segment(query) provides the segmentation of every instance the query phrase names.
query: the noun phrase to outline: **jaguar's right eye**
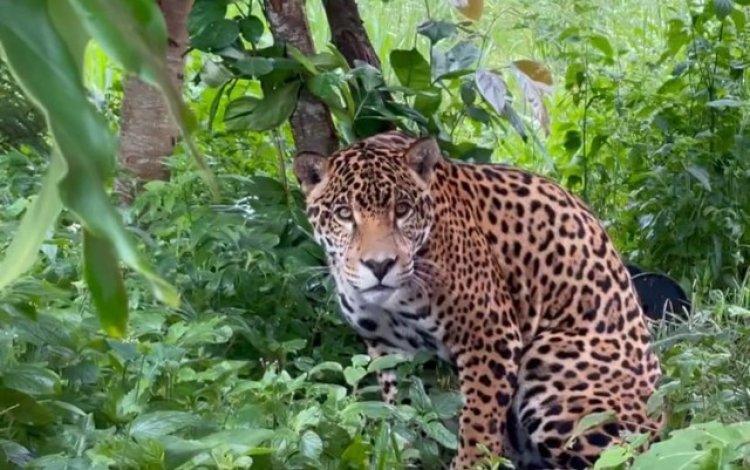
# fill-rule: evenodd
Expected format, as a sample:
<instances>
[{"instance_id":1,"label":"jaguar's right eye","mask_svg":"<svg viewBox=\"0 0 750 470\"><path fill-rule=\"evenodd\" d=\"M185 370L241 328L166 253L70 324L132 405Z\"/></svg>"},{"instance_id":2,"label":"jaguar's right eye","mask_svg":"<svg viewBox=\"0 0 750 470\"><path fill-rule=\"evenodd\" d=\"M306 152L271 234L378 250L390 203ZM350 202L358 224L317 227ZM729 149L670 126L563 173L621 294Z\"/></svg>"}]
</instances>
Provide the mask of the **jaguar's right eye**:
<instances>
[{"instance_id":1,"label":"jaguar's right eye","mask_svg":"<svg viewBox=\"0 0 750 470\"><path fill-rule=\"evenodd\" d=\"M353 213L350 207L343 206L338 208L334 211L335 217L344 222L351 222L353 219Z\"/></svg>"}]
</instances>

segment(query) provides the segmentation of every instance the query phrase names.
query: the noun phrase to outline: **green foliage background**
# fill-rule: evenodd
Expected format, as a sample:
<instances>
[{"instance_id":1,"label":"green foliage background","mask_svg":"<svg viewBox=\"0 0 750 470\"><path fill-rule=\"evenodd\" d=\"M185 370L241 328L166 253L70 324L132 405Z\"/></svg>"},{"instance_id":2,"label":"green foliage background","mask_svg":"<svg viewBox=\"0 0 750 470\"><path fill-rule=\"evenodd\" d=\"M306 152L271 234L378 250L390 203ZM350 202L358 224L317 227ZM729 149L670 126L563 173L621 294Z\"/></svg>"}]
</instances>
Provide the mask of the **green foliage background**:
<instances>
[{"instance_id":1,"label":"green foliage background","mask_svg":"<svg viewBox=\"0 0 750 470\"><path fill-rule=\"evenodd\" d=\"M184 145L170 159L172 181L148 183L132 207L115 209L133 245L181 297L178 309L157 301L152 280L129 268L123 271L130 315L123 338L102 334L108 317L84 279L82 240L89 225L79 212L64 211L44 239L32 270L0 294L0 468L403 468L418 454L427 468L440 468L456 447L455 418L461 403L446 367L422 359L410 364L395 356L372 361L338 315L322 253L312 241L299 194L287 171L294 148L286 121L297 89L305 86L330 104L344 142L372 133L384 119L413 130L433 132L457 159L508 162L552 176L580 195L601 215L625 257L645 267L674 275L692 295L695 310L686 323L654 325L667 375L652 405L669 409L671 438L639 456L637 435L605 455L599 468L743 468L750 453L750 287L747 283L750 139L747 71L750 61L747 1L526 1L488 2L481 22L469 26L442 0L359 0L369 35L383 61L383 74L364 66L350 70L327 44L326 19L319 2L306 2L319 56L285 58L274 46L255 2L198 2L190 23L192 42L184 100L195 117L194 148L207 160L221 193L218 200ZM24 98L5 68L0 68L0 242L5 254L49 167L49 141L40 115ZM116 130L122 93L120 64L91 29L98 43L89 45L83 58L86 100ZM556 88L543 99L552 124L548 137L513 61L532 58L550 69ZM404 382L404 403L393 408L379 402L373 372L396 365ZM502 104L474 79L478 68L502 78ZM383 90L393 94L393 102L382 101Z\"/></svg>"}]
</instances>

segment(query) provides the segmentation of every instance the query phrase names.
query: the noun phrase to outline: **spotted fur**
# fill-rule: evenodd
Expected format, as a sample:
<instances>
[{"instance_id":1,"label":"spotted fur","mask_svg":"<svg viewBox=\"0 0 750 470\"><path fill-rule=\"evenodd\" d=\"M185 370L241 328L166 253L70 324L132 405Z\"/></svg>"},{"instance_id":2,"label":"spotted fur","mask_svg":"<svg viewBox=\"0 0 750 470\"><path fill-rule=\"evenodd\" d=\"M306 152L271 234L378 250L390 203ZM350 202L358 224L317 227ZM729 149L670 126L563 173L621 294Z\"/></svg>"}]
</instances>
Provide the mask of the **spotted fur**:
<instances>
[{"instance_id":1,"label":"spotted fur","mask_svg":"<svg viewBox=\"0 0 750 470\"><path fill-rule=\"evenodd\" d=\"M505 166L464 164L443 158L433 139L417 139L391 131L365 140L327 157L308 153L297 156L294 167L307 199L307 213L315 229L316 240L325 248L345 319L366 341L371 355L398 352L411 354L424 349L456 365L465 405L460 418L460 448L452 466L464 470L481 461L479 444L511 458L519 469L585 468L593 464L602 449L620 438L621 430L657 433L662 420L648 416L646 403L661 373L658 359L649 349L650 337L628 273L600 222L578 198L547 179ZM618 420L593 429L566 446L576 423L587 414L610 410ZM385 400L393 402L396 390L393 372L384 372L379 379Z\"/></svg>"}]
</instances>

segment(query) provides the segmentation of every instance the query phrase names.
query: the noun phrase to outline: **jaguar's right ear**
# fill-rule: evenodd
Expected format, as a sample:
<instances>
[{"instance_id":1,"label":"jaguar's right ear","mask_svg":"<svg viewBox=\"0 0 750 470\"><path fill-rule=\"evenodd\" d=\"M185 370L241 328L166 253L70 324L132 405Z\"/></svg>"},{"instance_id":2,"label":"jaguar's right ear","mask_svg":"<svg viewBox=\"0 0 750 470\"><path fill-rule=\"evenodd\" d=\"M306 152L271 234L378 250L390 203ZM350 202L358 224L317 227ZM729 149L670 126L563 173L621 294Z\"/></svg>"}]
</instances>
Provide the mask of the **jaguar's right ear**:
<instances>
[{"instance_id":1,"label":"jaguar's right ear","mask_svg":"<svg viewBox=\"0 0 750 470\"><path fill-rule=\"evenodd\" d=\"M294 158L293 170L299 182L304 194L308 195L324 178L327 166L327 159L324 155L311 151L300 151Z\"/></svg>"}]
</instances>

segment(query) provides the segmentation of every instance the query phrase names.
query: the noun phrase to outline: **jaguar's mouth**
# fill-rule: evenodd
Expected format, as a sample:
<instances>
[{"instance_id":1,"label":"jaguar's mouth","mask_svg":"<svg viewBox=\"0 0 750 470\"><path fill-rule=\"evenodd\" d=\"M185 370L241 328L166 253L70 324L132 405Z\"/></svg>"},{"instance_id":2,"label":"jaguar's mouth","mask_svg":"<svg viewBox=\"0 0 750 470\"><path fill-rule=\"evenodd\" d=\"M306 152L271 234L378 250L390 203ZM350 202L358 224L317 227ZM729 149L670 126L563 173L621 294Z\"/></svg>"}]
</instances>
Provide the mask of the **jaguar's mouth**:
<instances>
[{"instance_id":1,"label":"jaguar's mouth","mask_svg":"<svg viewBox=\"0 0 750 470\"><path fill-rule=\"evenodd\" d=\"M365 289L360 292L365 293L370 293L385 292L394 290L395 288L394 286L390 286L383 284L378 284L371 287Z\"/></svg>"}]
</instances>

